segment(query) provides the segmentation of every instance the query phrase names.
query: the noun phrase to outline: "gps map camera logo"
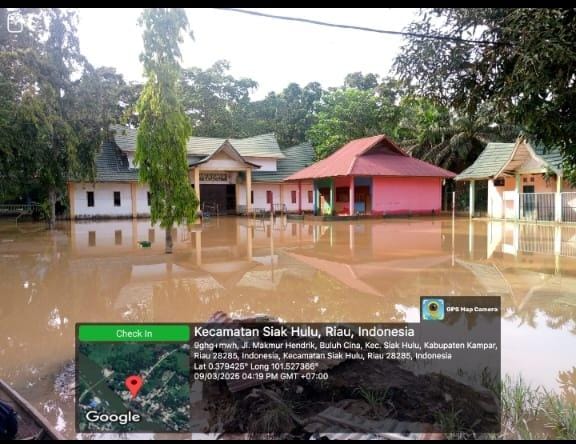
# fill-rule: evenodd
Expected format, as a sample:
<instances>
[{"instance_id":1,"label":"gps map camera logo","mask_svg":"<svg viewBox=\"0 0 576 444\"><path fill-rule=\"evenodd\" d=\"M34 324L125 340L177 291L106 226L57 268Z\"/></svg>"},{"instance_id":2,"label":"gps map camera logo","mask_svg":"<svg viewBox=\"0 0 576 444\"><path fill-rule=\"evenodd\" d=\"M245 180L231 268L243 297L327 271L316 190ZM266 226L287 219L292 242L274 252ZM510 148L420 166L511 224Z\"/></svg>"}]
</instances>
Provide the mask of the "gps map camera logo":
<instances>
[{"instance_id":1,"label":"gps map camera logo","mask_svg":"<svg viewBox=\"0 0 576 444\"><path fill-rule=\"evenodd\" d=\"M23 18L20 12L14 12L8 13L7 18L7 29L9 33L21 33L23 30Z\"/></svg>"},{"instance_id":2,"label":"gps map camera logo","mask_svg":"<svg viewBox=\"0 0 576 444\"><path fill-rule=\"evenodd\" d=\"M440 321L444 319L445 315L445 307L444 300L440 298L424 298L422 300L421 309L422 319L427 321L434 320Z\"/></svg>"}]
</instances>

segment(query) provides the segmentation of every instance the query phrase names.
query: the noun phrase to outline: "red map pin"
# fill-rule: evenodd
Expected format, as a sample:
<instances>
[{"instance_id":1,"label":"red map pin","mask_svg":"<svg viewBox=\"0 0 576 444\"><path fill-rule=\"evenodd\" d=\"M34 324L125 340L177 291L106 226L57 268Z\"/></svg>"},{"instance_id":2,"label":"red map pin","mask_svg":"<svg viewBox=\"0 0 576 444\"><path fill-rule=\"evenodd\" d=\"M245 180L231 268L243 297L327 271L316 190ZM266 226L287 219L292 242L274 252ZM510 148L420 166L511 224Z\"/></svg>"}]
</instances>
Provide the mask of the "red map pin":
<instances>
[{"instance_id":1,"label":"red map pin","mask_svg":"<svg viewBox=\"0 0 576 444\"><path fill-rule=\"evenodd\" d=\"M126 378L125 383L126 386L130 392L132 396L132 399L136 397L143 385L143 381L141 377L137 375L131 375Z\"/></svg>"}]
</instances>

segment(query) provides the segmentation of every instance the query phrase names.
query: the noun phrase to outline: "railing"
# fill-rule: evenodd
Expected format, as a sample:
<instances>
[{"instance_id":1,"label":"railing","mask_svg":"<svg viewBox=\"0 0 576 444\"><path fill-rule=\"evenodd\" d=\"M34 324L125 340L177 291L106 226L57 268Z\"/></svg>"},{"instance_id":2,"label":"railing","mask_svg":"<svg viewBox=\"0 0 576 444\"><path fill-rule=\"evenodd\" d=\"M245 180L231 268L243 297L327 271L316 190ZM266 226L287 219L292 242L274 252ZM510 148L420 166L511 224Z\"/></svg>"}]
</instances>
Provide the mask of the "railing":
<instances>
[{"instance_id":1,"label":"railing","mask_svg":"<svg viewBox=\"0 0 576 444\"><path fill-rule=\"evenodd\" d=\"M0 216L15 216L17 221L21 217L26 215L43 214L43 208L39 204L35 203L29 204L0 204Z\"/></svg>"},{"instance_id":2,"label":"railing","mask_svg":"<svg viewBox=\"0 0 576 444\"><path fill-rule=\"evenodd\" d=\"M555 238L555 227L553 226L528 224L522 224L519 228L519 251L527 253L548 254L554 254L555 248L554 242Z\"/></svg>"},{"instance_id":3,"label":"railing","mask_svg":"<svg viewBox=\"0 0 576 444\"><path fill-rule=\"evenodd\" d=\"M555 221L555 193L519 193L520 213L520 219L524 220L543 221Z\"/></svg>"},{"instance_id":4,"label":"railing","mask_svg":"<svg viewBox=\"0 0 576 444\"><path fill-rule=\"evenodd\" d=\"M214 215L219 216L219 207L218 203L208 202L202 202L202 216L208 218Z\"/></svg>"},{"instance_id":5,"label":"railing","mask_svg":"<svg viewBox=\"0 0 576 444\"><path fill-rule=\"evenodd\" d=\"M562 192L561 194L562 222L576 222L576 192Z\"/></svg>"}]
</instances>

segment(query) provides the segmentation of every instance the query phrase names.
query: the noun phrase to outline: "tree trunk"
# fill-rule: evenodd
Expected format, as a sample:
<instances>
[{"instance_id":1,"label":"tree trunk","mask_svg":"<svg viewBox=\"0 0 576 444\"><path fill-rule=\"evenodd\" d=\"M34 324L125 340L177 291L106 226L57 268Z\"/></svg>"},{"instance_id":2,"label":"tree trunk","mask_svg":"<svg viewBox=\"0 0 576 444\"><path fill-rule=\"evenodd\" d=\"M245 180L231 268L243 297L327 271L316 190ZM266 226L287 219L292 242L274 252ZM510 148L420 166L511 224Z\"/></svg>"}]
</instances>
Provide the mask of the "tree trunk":
<instances>
[{"instance_id":1,"label":"tree trunk","mask_svg":"<svg viewBox=\"0 0 576 444\"><path fill-rule=\"evenodd\" d=\"M165 233L165 253L167 254L171 254L172 252L173 247L172 230L172 226L166 228Z\"/></svg>"},{"instance_id":2,"label":"tree trunk","mask_svg":"<svg viewBox=\"0 0 576 444\"><path fill-rule=\"evenodd\" d=\"M48 219L49 227L50 229L54 229L56 222L56 191L54 188L50 188L48 196L49 200L49 216L48 214L49 221Z\"/></svg>"}]
</instances>

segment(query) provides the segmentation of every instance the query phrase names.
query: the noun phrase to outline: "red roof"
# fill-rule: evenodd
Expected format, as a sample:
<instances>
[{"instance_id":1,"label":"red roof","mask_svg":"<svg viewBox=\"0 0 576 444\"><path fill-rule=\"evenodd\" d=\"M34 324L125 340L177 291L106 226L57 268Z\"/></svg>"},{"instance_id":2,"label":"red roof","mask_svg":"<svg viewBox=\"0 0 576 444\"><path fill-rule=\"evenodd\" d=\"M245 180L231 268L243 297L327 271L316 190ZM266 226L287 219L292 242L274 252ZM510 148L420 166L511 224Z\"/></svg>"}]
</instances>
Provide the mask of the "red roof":
<instances>
[{"instance_id":1,"label":"red roof","mask_svg":"<svg viewBox=\"0 0 576 444\"><path fill-rule=\"evenodd\" d=\"M341 176L402 176L454 178L456 174L426 162L409 156L384 135L376 136L353 140L328 157L313 164L306 168L301 170L286 178L285 180L300 180Z\"/></svg>"}]
</instances>

